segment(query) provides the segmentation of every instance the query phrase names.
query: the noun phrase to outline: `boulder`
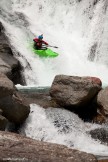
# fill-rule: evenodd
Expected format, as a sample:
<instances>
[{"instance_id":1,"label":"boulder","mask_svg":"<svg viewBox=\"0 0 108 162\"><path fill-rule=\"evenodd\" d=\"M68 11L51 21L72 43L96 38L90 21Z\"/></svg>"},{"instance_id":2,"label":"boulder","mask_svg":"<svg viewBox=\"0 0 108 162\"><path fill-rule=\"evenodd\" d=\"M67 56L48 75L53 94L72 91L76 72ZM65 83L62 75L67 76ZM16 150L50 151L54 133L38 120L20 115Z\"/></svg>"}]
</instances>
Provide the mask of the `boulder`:
<instances>
[{"instance_id":1,"label":"boulder","mask_svg":"<svg viewBox=\"0 0 108 162\"><path fill-rule=\"evenodd\" d=\"M98 94L97 97L97 101L98 105L104 109L104 112L107 117L108 115L108 87L106 87L106 88L101 90Z\"/></svg>"},{"instance_id":2,"label":"boulder","mask_svg":"<svg viewBox=\"0 0 108 162\"><path fill-rule=\"evenodd\" d=\"M101 89L101 80L99 78L91 77L85 77L71 76L61 75L57 75L54 80L51 87L50 92L50 94L53 100L57 102L60 106L66 107L77 106L85 106L90 103L89 102L93 100L93 99Z\"/></svg>"},{"instance_id":3,"label":"boulder","mask_svg":"<svg viewBox=\"0 0 108 162\"><path fill-rule=\"evenodd\" d=\"M11 95L13 95L13 94L16 89L12 81L8 79L8 77L2 73L0 73L0 98Z\"/></svg>"},{"instance_id":4,"label":"boulder","mask_svg":"<svg viewBox=\"0 0 108 162\"><path fill-rule=\"evenodd\" d=\"M1 73L0 74L0 108L1 108L3 112L2 115L7 118L10 122L15 122L13 123L19 124L23 122L28 116L30 111L30 109L29 105L26 105L26 103L24 103L22 98L18 93L15 87L15 86L11 80L5 75Z\"/></svg>"},{"instance_id":5,"label":"boulder","mask_svg":"<svg viewBox=\"0 0 108 162\"><path fill-rule=\"evenodd\" d=\"M18 92L14 92L14 94L12 96L10 95L3 97L0 99L0 106L3 111L3 115L11 122L15 123L16 124L21 124L25 121L28 116L30 112L30 106L23 102L23 100L20 96L19 94L18 96Z\"/></svg>"},{"instance_id":6,"label":"boulder","mask_svg":"<svg viewBox=\"0 0 108 162\"><path fill-rule=\"evenodd\" d=\"M7 126L8 120L4 117L1 115L0 116L0 130L3 130L1 131L5 130L6 126Z\"/></svg>"},{"instance_id":7,"label":"boulder","mask_svg":"<svg viewBox=\"0 0 108 162\"><path fill-rule=\"evenodd\" d=\"M0 132L0 161L9 161L7 160L14 161L24 161L45 162L97 162L97 160L94 155L69 148L63 145L56 144L45 142L34 140L17 134L6 132Z\"/></svg>"}]
</instances>

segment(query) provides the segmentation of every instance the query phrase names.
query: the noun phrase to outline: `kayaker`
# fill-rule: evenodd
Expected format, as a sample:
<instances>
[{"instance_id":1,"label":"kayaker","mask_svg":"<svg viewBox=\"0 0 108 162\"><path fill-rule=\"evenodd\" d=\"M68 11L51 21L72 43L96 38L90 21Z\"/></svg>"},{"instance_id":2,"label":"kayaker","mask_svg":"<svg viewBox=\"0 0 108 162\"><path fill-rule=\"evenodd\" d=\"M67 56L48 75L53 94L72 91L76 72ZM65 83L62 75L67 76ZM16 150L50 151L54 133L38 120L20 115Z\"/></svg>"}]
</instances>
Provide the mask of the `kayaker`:
<instances>
[{"instance_id":1,"label":"kayaker","mask_svg":"<svg viewBox=\"0 0 108 162\"><path fill-rule=\"evenodd\" d=\"M47 46L42 47L44 46L42 45L48 45L48 43L43 40L43 35L44 34L40 35L36 38L33 39L34 43L34 48L38 50L45 49L47 49Z\"/></svg>"}]
</instances>

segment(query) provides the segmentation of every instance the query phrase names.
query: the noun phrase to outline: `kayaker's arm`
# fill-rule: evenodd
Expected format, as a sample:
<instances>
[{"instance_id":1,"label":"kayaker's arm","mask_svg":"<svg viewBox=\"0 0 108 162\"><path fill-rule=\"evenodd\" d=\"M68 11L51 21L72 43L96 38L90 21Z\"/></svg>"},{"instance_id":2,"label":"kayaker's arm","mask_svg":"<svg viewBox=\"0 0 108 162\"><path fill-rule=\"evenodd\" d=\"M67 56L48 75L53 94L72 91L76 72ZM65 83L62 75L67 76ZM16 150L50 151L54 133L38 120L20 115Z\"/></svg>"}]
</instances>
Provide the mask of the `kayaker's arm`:
<instances>
[{"instance_id":1,"label":"kayaker's arm","mask_svg":"<svg viewBox=\"0 0 108 162\"><path fill-rule=\"evenodd\" d=\"M42 43L43 43L47 45L49 44L43 40L42 39Z\"/></svg>"}]
</instances>

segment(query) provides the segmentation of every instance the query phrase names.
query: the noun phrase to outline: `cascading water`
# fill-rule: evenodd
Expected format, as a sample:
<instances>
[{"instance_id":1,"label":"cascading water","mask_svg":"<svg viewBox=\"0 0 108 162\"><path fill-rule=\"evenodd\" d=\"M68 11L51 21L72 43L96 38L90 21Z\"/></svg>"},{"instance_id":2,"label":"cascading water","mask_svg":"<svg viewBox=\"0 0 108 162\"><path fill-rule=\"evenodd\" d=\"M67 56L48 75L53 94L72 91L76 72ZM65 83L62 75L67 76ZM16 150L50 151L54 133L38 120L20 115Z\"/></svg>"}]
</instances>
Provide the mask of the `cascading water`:
<instances>
[{"instance_id":1,"label":"cascading water","mask_svg":"<svg viewBox=\"0 0 108 162\"><path fill-rule=\"evenodd\" d=\"M107 29L108 23L107 19L108 11L107 7L108 5L108 1L106 0L47 0L0 0L0 20L3 24L6 30L6 33L9 39L14 50L18 52L18 55L16 52L16 58L20 61L24 68L24 74L27 85L44 86L50 86L56 74L62 74L84 76L93 76L98 77L102 80L103 84L108 84L108 76L107 78L108 68L107 54L108 48L108 33ZM89 130L100 126L96 125L85 124L75 115L67 111L59 109L51 109L45 110L36 105L31 105L31 111L35 111L30 114L30 115L23 129L26 135L36 139L58 143L64 144L71 147L88 152L101 155L108 155L108 147L103 145L98 141L93 140L90 136L86 133L87 129ZM57 58L51 59L44 59L40 58L32 52L32 48L31 44L34 37L42 33L44 34L44 38L50 45L54 45L60 47L57 49L52 49L60 54ZM41 124L40 120L44 121Z\"/></svg>"},{"instance_id":2,"label":"cascading water","mask_svg":"<svg viewBox=\"0 0 108 162\"><path fill-rule=\"evenodd\" d=\"M89 133L87 133L91 130L98 128L104 127L106 126L101 126L97 124L84 123L78 116L71 112L63 109L55 108L50 108L46 109L46 110L39 106L34 104L31 104L31 112L28 119L22 128L21 131L22 134L26 134L27 136L37 140L44 141L61 144L65 145L71 148L73 148L90 153L101 156L108 156L108 146L102 145L100 141L92 139Z\"/></svg>"}]
</instances>

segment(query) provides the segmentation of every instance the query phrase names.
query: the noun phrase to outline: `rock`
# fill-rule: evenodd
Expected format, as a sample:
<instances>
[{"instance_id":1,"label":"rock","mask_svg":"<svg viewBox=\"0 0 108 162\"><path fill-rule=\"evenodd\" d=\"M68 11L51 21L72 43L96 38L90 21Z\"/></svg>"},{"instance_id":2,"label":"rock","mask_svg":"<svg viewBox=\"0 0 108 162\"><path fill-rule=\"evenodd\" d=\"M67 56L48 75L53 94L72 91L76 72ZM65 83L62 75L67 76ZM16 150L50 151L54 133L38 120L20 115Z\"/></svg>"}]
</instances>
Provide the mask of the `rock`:
<instances>
[{"instance_id":1,"label":"rock","mask_svg":"<svg viewBox=\"0 0 108 162\"><path fill-rule=\"evenodd\" d=\"M14 57L12 49L10 44L9 43L8 39L5 34L5 30L2 24L0 22L0 108L2 109L3 113L2 113L9 121L10 122L14 122L12 123L18 124L22 123L27 118L30 111L30 107L24 103L23 104L22 98L18 95L14 84L23 84L24 84L24 80L21 73L21 66L18 60ZM13 85L13 81L14 83Z\"/></svg>"},{"instance_id":2,"label":"rock","mask_svg":"<svg viewBox=\"0 0 108 162\"><path fill-rule=\"evenodd\" d=\"M12 81L7 78L7 76L2 73L0 73L0 98L10 95L13 95L13 93L16 89Z\"/></svg>"},{"instance_id":3,"label":"rock","mask_svg":"<svg viewBox=\"0 0 108 162\"><path fill-rule=\"evenodd\" d=\"M8 120L4 117L1 115L0 116L0 130L5 130L5 129L7 125Z\"/></svg>"},{"instance_id":4,"label":"rock","mask_svg":"<svg viewBox=\"0 0 108 162\"><path fill-rule=\"evenodd\" d=\"M107 99L108 93L108 87L104 88L106 89L103 89L98 93L97 98L97 102L99 106L103 108L106 116L108 116L108 97Z\"/></svg>"},{"instance_id":5,"label":"rock","mask_svg":"<svg viewBox=\"0 0 108 162\"><path fill-rule=\"evenodd\" d=\"M91 137L97 140L100 140L102 142L100 143L107 144L108 146L108 129L106 128L98 128L94 130L92 130L89 132L91 135Z\"/></svg>"},{"instance_id":6,"label":"rock","mask_svg":"<svg viewBox=\"0 0 108 162\"><path fill-rule=\"evenodd\" d=\"M10 95L3 97L0 99L0 106L3 111L3 115L11 122L15 123L16 124L21 124L25 121L28 116L30 112L30 108L28 104L27 106L27 104L23 102L23 100L17 92L15 92L12 96Z\"/></svg>"},{"instance_id":7,"label":"rock","mask_svg":"<svg viewBox=\"0 0 108 162\"><path fill-rule=\"evenodd\" d=\"M0 114L1 116L3 112L0 108Z\"/></svg>"},{"instance_id":8,"label":"rock","mask_svg":"<svg viewBox=\"0 0 108 162\"><path fill-rule=\"evenodd\" d=\"M51 98L49 94L49 91L50 87L48 88L45 87L41 90L35 87L36 88L30 89L26 89L22 90L20 89L18 90L20 94L21 97L23 98L24 102L28 104L28 105L31 104L35 103L35 104L39 105L44 108L53 107L59 107L59 105L57 105L53 100L52 102Z\"/></svg>"},{"instance_id":9,"label":"rock","mask_svg":"<svg viewBox=\"0 0 108 162\"><path fill-rule=\"evenodd\" d=\"M5 34L5 32L4 34L5 30L2 24L0 22L0 72L1 72L7 75L9 78L10 79L15 83L13 84L20 84L24 85L25 83L24 77L22 76L22 72L21 72L23 68L22 67L19 61L15 58L10 44L9 43L8 39Z\"/></svg>"},{"instance_id":10,"label":"rock","mask_svg":"<svg viewBox=\"0 0 108 162\"><path fill-rule=\"evenodd\" d=\"M94 117L93 122L98 123L96 124L101 124L106 122L106 118L101 114L97 113L98 114Z\"/></svg>"},{"instance_id":11,"label":"rock","mask_svg":"<svg viewBox=\"0 0 108 162\"><path fill-rule=\"evenodd\" d=\"M89 77L85 77L71 76L61 75L57 75L54 80L51 87L50 92L50 94L53 100L57 102L60 106L66 107L77 106L84 106L88 104L97 94L101 89L101 82L99 78Z\"/></svg>"},{"instance_id":12,"label":"rock","mask_svg":"<svg viewBox=\"0 0 108 162\"><path fill-rule=\"evenodd\" d=\"M63 145L49 143L47 142L38 141L28 138L21 136L17 134L6 132L0 132L0 153L1 151L0 157L0 161L2 161L10 159L10 161L17 159L19 161L26 161L45 162L97 162L97 160L94 155L83 152L77 150L71 149Z\"/></svg>"},{"instance_id":13,"label":"rock","mask_svg":"<svg viewBox=\"0 0 108 162\"><path fill-rule=\"evenodd\" d=\"M2 115L6 117L10 122L15 122L13 123L19 124L23 122L24 122L24 120L28 117L30 110L30 109L29 105L26 105L26 103L24 103L20 95L18 95L18 93L15 87L15 86L12 81L7 78L7 76L1 73L0 74L0 108L1 108L3 112Z\"/></svg>"},{"instance_id":14,"label":"rock","mask_svg":"<svg viewBox=\"0 0 108 162\"><path fill-rule=\"evenodd\" d=\"M94 84L96 84L100 86L101 88L102 84L102 83L100 79L96 77L85 77L85 78Z\"/></svg>"}]
</instances>

